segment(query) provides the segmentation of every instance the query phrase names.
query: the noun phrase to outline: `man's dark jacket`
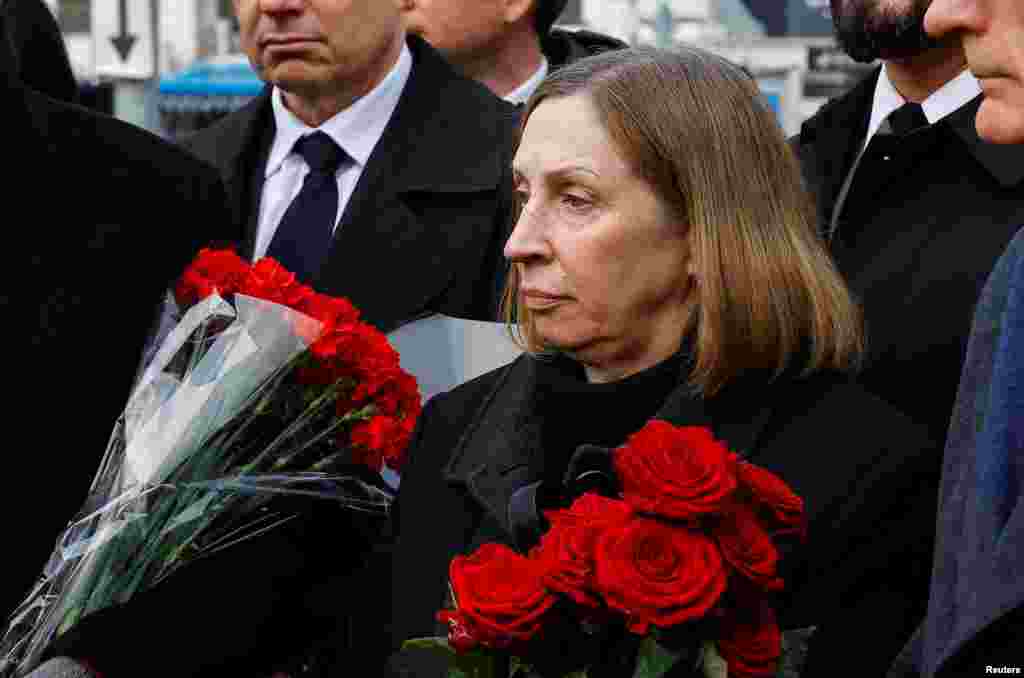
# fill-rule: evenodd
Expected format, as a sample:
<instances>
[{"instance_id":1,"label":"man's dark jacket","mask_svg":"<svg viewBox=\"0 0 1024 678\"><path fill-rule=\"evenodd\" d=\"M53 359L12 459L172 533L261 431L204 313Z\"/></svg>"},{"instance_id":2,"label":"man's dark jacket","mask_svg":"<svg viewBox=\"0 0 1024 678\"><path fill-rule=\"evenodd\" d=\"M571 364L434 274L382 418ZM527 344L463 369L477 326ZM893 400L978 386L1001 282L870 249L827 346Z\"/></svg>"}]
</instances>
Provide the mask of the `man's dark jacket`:
<instances>
[{"instance_id":1,"label":"man's dark jacket","mask_svg":"<svg viewBox=\"0 0 1024 678\"><path fill-rule=\"evenodd\" d=\"M364 318L387 332L431 310L462 318L495 320L498 282L505 268L502 250L511 225L511 150L516 122L515 109L491 94L485 87L460 76L425 42L414 36L407 38L413 57L412 73L395 111L366 166L336 230L327 259L314 285L320 292L348 297L362 312ZM244 255L251 256L255 242L265 165L275 134L269 86L255 101L184 141L187 148L220 169L236 216L245 229Z\"/></svg>"},{"instance_id":2,"label":"man's dark jacket","mask_svg":"<svg viewBox=\"0 0 1024 678\"><path fill-rule=\"evenodd\" d=\"M974 306L994 263L1024 219L1024 147L995 145L982 141L973 128L980 96L933 126L913 134L904 143L906 150L892 156L888 170L872 170L885 176L871 198L846 204L832 245L838 265L865 308L870 359L861 381L871 390L945 438L958 382ZM820 226L827 230L838 193L866 133L877 75L876 71L844 96L830 102L804 124L794 143L809 186L816 198Z\"/></svg>"},{"instance_id":3,"label":"man's dark jacket","mask_svg":"<svg viewBox=\"0 0 1024 678\"><path fill-rule=\"evenodd\" d=\"M115 421L125 406L147 336L164 293L204 243L234 237L223 188L215 170L144 130L27 89L14 75L8 41L0 39L0 127L5 131L4 228L5 261L0 274L0 315L4 323L0 346L4 362L4 415L6 428L0 513L4 518L3 579L0 588L0 614L6 620L41 572L62 530L81 506L105 452Z\"/></svg>"},{"instance_id":4,"label":"man's dark jacket","mask_svg":"<svg viewBox=\"0 0 1024 678\"><path fill-rule=\"evenodd\" d=\"M864 309L869 353L860 381L868 389L930 429L934 438L944 441L948 428L975 305L990 270L1024 219L1024 147L988 144L978 137L973 124L980 96L937 123L910 135L885 169L874 168L876 191L853 203L847 202L831 244L838 265ZM844 96L830 102L805 123L793 142L810 188L816 198L819 223L824 232L830 224L836 197L866 134L878 74L877 70ZM903 608L894 607L884 620L868 619L870 606L863 607L863 627L874 629L864 642L883 635L908 637L924 612L930 568L925 568L906 591ZM940 457L938 445L933 463L923 476L919 491L934 498L918 506L930 506L931 515L913 523L929 527L921 534L907 535L930 550ZM829 674L846 648L814 646L813 640L806 678ZM856 606L849 611L852 618L862 612Z\"/></svg>"}]
</instances>

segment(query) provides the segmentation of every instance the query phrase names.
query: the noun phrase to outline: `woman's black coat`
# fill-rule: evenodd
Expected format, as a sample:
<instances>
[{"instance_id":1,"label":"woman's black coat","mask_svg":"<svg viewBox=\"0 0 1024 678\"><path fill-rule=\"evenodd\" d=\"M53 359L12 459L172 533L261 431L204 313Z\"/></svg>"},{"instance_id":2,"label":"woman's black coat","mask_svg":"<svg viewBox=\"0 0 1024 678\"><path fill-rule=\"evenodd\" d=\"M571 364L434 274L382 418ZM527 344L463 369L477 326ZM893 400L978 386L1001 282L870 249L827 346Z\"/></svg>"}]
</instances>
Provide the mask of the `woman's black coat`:
<instances>
[{"instance_id":1,"label":"woman's black coat","mask_svg":"<svg viewBox=\"0 0 1024 678\"><path fill-rule=\"evenodd\" d=\"M833 657L831 676L882 676L924 610L934 522L937 456L924 432L890 407L841 376L825 374L803 379L785 379L768 384L747 378L697 407L683 386L673 392L657 416L677 424L708 424L734 450L782 477L804 500L809 519L808 546L783 560L789 591L779 602L780 619L784 628L818 626L809 651ZM483 519L507 526L506 507L512 491L537 478L530 462L533 437L530 410L537 361L527 356L428 402L410 451L395 513L396 542L393 555L391 602L392 649L396 651L404 639L441 633L433 615L444 605L448 564L453 556L468 551ZM422 653L395 651L389 662L393 675L437 675L438 664Z\"/></svg>"}]
</instances>

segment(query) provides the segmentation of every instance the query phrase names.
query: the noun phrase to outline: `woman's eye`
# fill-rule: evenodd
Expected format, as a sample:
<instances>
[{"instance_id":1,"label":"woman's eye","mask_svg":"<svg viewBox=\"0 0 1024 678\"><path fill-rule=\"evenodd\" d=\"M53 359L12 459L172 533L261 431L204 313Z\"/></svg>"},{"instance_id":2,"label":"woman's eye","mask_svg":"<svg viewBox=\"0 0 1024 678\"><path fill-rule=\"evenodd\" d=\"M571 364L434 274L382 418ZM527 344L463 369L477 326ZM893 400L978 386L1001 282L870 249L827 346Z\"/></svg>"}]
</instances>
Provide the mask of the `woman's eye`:
<instances>
[{"instance_id":1,"label":"woman's eye","mask_svg":"<svg viewBox=\"0 0 1024 678\"><path fill-rule=\"evenodd\" d=\"M579 211L590 207L591 203L589 197L571 193L566 193L562 195L562 200L565 205L571 209Z\"/></svg>"}]
</instances>

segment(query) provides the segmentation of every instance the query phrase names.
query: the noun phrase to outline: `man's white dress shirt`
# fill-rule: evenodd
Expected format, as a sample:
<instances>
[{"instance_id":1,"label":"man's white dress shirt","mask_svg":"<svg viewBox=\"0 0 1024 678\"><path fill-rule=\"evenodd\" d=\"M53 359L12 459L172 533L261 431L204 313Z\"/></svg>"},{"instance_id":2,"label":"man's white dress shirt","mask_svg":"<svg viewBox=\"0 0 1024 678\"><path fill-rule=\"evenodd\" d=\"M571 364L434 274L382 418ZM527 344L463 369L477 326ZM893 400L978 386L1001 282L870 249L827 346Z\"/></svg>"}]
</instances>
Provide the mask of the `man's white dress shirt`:
<instances>
[{"instance_id":1,"label":"man's white dress shirt","mask_svg":"<svg viewBox=\"0 0 1024 678\"><path fill-rule=\"evenodd\" d=\"M335 229L372 152L396 108L412 69L412 56L407 46L403 46L399 59L382 81L374 89L316 128L309 127L284 106L281 89L275 87L272 96L272 107L276 129L266 168L260 207L258 231L254 251L254 260L264 256L288 207L299 192L309 169L302 157L293 150L297 140L318 130L325 132L344 150L350 159L342 163L336 174L339 192L339 201Z\"/></svg>"},{"instance_id":2,"label":"man's white dress shirt","mask_svg":"<svg viewBox=\"0 0 1024 678\"><path fill-rule=\"evenodd\" d=\"M852 165L839 192L833 209L829 232L834 233L838 225L839 218L860 162L870 140L881 128L887 116L908 102L898 92L888 75L886 63L882 68L876 83L868 129L859 153ZM920 104L929 124L933 124L959 109L981 93L980 85L975 77L969 70L965 69L961 73L934 92Z\"/></svg>"},{"instance_id":3,"label":"man's white dress shirt","mask_svg":"<svg viewBox=\"0 0 1024 678\"><path fill-rule=\"evenodd\" d=\"M543 56L541 64L531 77L514 90L503 97L504 100L515 105L519 105L525 103L548 74L549 70L549 61Z\"/></svg>"},{"instance_id":4,"label":"man's white dress shirt","mask_svg":"<svg viewBox=\"0 0 1024 678\"><path fill-rule=\"evenodd\" d=\"M981 93L980 85L975 76L966 68L957 76L938 89L921 103L922 109L929 124L933 124L957 110ZM864 147L880 128L886 117L907 102L896 89L888 75L887 65L883 65L875 89L869 126L864 142Z\"/></svg>"}]
</instances>

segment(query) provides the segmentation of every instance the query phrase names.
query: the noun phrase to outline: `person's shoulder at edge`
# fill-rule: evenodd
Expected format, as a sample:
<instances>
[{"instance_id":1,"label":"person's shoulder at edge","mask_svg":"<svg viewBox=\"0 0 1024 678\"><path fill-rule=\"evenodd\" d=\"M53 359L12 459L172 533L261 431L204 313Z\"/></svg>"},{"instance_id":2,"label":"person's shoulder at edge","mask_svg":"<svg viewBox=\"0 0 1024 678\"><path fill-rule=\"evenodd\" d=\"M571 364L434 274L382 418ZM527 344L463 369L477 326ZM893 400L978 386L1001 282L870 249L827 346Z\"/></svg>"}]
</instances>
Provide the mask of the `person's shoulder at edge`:
<instances>
[{"instance_id":1,"label":"person's shoulder at edge","mask_svg":"<svg viewBox=\"0 0 1024 678\"><path fill-rule=\"evenodd\" d=\"M1022 224L1008 245L1001 258L1007 263L1011 262L1016 263L1024 259L1024 224Z\"/></svg>"},{"instance_id":2,"label":"person's shoulder at edge","mask_svg":"<svg viewBox=\"0 0 1024 678\"><path fill-rule=\"evenodd\" d=\"M223 146L230 148L234 144L240 143L249 131L244 127L252 121L269 121L272 116L270 109L270 97L272 90L270 86L264 86L263 91L252 100L203 127L189 132L175 140L175 144L198 157L204 157L202 150L207 147L212 148Z\"/></svg>"},{"instance_id":3,"label":"person's shoulder at edge","mask_svg":"<svg viewBox=\"0 0 1024 678\"><path fill-rule=\"evenodd\" d=\"M870 101L869 96L874 90L874 86L881 68L877 67L872 67L851 87L841 94L830 98L802 122L799 131L787 138L789 145L797 151L803 143L815 141L818 129L836 115L846 118L855 110L859 108L856 104Z\"/></svg>"},{"instance_id":4,"label":"person's shoulder at edge","mask_svg":"<svg viewBox=\"0 0 1024 678\"><path fill-rule=\"evenodd\" d=\"M223 182L213 166L184 149L143 128L75 104L59 101L37 92L28 92L27 97L34 123L39 126L58 164L51 172L67 193L66 204L81 216L84 205L91 205L92 221L99 227L104 223L134 224L131 230L142 237L156 230L160 232L168 270L180 270L200 247L213 243L231 243L239 240L239 230L231 215ZM113 199L95 199L105 194Z\"/></svg>"},{"instance_id":5,"label":"person's shoulder at edge","mask_svg":"<svg viewBox=\"0 0 1024 678\"><path fill-rule=\"evenodd\" d=\"M454 424L461 420L467 425L484 399L490 394L509 370L519 367L522 361L536 359L526 353L506 364L491 370L442 393L437 394L428 400L424 407L423 416L439 416L450 424Z\"/></svg>"},{"instance_id":6,"label":"person's shoulder at edge","mask_svg":"<svg viewBox=\"0 0 1024 678\"><path fill-rule=\"evenodd\" d=\"M119 119L100 113L79 105L56 100L37 91L26 91L26 97L36 123L41 126L51 148L62 154L60 158L62 162L78 161L89 166L93 172L100 169L130 176L137 172L138 183L155 178L194 178L215 183L218 179L214 169L185 150L147 130Z\"/></svg>"}]
</instances>

